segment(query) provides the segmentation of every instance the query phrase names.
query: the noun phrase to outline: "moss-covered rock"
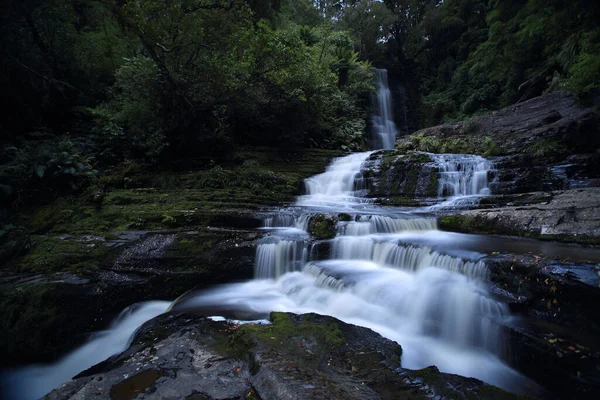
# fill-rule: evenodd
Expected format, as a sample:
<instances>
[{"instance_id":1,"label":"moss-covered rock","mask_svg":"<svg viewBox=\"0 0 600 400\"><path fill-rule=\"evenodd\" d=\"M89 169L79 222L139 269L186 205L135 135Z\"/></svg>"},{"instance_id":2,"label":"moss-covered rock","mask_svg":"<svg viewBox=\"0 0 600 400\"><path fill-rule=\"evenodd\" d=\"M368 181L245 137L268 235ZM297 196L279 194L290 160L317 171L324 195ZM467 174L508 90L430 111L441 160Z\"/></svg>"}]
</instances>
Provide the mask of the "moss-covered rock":
<instances>
[{"instance_id":1,"label":"moss-covered rock","mask_svg":"<svg viewBox=\"0 0 600 400\"><path fill-rule=\"evenodd\" d=\"M474 379L441 373L434 367L416 371L403 370L400 364L402 349L398 344L382 337L369 329L348 324L331 317L314 314L297 315L282 313L270 313L271 325L253 324L237 326L226 322L217 322L193 315L163 315L141 326L129 350L90 369L52 393L52 398L65 398L71 393L86 394L101 391L108 393L134 382L140 393L161 397L169 393L181 398L248 398L309 399L401 399L423 400L433 398L466 399L490 398L495 399L520 398ZM213 383L217 380L226 383L216 391Z\"/></svg>"},{"instance_id":2,"label":"moss-covered rock","mask_svg":"<svg viewBox=\"0 0 600 400\"><path fill-rule=\"evenodd\" d=\"M420 205L426 198L437 197L437 169L433 163L430 156L422 153L388 150L374 153L363 167L363 175L366 179L369 196L378 198L387 205L410 206Z\"/></svg>"},{"instance_id":3,"label":"moss-covered rock","mask_svg":"<svg viewBox=\"0 0 600 400\"><path fill-rule=\"evenodd\" d=\"M311 217L309 221L308 228L308 233L316 239L319 240L331 239L335 237L337 224L337 220L335 217L322 214L318 214Z\"/></svg>"}]
</instances>

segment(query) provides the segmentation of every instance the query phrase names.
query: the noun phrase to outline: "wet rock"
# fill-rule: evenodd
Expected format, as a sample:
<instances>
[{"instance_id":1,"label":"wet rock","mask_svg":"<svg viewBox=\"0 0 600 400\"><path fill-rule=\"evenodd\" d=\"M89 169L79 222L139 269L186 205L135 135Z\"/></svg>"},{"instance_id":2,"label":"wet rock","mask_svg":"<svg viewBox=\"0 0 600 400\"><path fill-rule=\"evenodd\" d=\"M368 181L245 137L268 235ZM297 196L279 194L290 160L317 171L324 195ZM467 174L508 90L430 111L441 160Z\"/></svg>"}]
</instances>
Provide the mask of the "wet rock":
<instances>
[{"instance_id":1,"label":"wet rock","mask_svg":"<svg viewBox=\"0 0 600 400\"><path fill-rule=\"evenodd\" d=\"M574 153L589 153L591 149L597 148L600 144L600 139L597 134L597 129L599 116L593 110L581 107L573 97L563 92L553 92L501 110L467 121L455 124L444 124L421 130L414 134L426 137L435 137L441 140L457 139L472 140L477 137L487 137L499 146L505 154L525 153L543 140L558 140L572 149ZM398 144L406 143L411 139L404 137L399 139ZM482 147L480 154L485 151Z\"/></svg>"},{"instance_id":2,"label":"wet rock","mask_svg":"<svg viewBox=\"0 0 600 400\"><path fill-rule=\"evenodd\" d=\"M513 398L518 397L473 379L440 373L435 366L417 371L403 370L400 365L401 348L398 344L382 337L369 329L346 324L334 318L313 314L298 315L272 312L270 325L248 325L238 326L225 322L215 322L199 316L187 315L164 315L148 322L139 329L129 349L121 354L91 368L47 395L45 399L107 397L122 393L128 396L150 396L158 398L199 398L207 399L242 398L283 399L425 399L434 397L468 398Z\"/></svg>"},{"instance_id":3,"label":"wet rock","mask_svg":"<svg viewBox=\"0 0 600 400\"><path fill-rule=\"evenodd\" d=\"M511 194L538 191L600 186L600 171L597 167L600 157L597 151L600 147L600 137L599 133L600 117L596 111L580 106L574 98L564 92L553 92L492 113L455 124L444 124L421 130L409 137L400 137L397 142L397 147L404 150L420 150L439 153L466 153L479 154L491 159L497 167L495 179L491 186L492 192L498 194Z\"/></svg>"},{"instance_id":4,"label":"wet rock","mask_svg":"<svg viewBox=\"0 0 600 400\"><path fill-rule=\"evenodd\" d=\"M597 367L600 362L600 344L597 339L600 334L600 314L597 305L600 300L599 276L600 266L544 258L534 255L499 254L485 259L491 273L491 280L494 284L494 293L508 303L512 311L517 318L511 326L504 329L508 345L505 359L517 369L541 383L561 398L594 398L600 390L600 372Z\"/></svg>"},{"instance_id":5,"label":"wet rock","mask_svg":"<svg viewBox=\"0 0 600 400\"><path fill-rule=\"evenodd\" d=\"M455 215L440 217L439 222L440 228L445 230L468 233L499 234L540 238L545 239L586 243L600 243L600 188L587 188L562 191L556 191L549 194L550 200L527 205L514 205L497 208L463 211Z\"/></svg>"},{"instance_id":6,"label":"wet rock","mask_svg":"<svg viewBox=\"0 0 600 400\"><path fill-rule=\"evenodd\" d=\"M365 178L369 196L379 198L385 205L410 206L420 205L425 199L438 196L437 169L428 155L419 153L407 153L390 150L384 150L373 154L362 167L362 174Z\"/></svg>"}]
</instances>

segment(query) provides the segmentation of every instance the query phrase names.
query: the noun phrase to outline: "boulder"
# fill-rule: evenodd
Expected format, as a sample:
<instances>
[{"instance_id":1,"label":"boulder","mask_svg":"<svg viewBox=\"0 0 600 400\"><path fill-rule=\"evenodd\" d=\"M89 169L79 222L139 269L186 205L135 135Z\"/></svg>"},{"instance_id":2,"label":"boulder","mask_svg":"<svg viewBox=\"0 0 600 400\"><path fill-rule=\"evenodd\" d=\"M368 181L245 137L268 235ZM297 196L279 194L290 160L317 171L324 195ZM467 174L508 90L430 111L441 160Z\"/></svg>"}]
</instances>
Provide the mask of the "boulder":
<instances>
[{"instance_id":1,"label":"boulder","mask_svg":"<svg viewBox=\"0 0 600 400\"><path fill-rule=\"evenodd\" d=\"M287 399L381 399L478 398L513 399L518 397L474 379L441 373L434 366L416 371L404 370L399 362L403 351L399 345L368 329L344 323L334 318L313 314L298 315L283 313L271 313L271 325L238 325L223 321L217 322L196 315L164 315L148 322L139 329L128 350L84 372L47 395L44 399L129 398L134 397L224 399L234 398Z\"/></svg>"}]
</instances>

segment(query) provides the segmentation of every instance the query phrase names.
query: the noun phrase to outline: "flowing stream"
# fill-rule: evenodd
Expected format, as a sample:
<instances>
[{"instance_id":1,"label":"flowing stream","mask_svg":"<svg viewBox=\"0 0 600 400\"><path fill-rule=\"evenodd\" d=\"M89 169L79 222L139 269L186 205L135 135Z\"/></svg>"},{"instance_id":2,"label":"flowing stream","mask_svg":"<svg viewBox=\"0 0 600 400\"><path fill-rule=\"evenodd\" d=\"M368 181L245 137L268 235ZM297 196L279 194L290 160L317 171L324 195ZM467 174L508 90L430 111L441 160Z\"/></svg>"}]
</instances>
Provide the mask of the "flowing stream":
<instances>
[{"instance_id":1,"label":"flowing stream","mask_svg":"<svg viewBox=\"0 0 600 400\"><path fill-rule=\"evenodd\" d=\"M52 366L29 367L8 375L12 386L21 392L20 398L37 398L83 370L127 348L136 329L144 322L168 310L198 312L202 314L249 320L266 318L272 310L298 313L313 312L330 315L349 323L367 327L401 344L403 349L402 367L414 369L435 365L442 371L476 378L512 391L522 392L528 381L500 360L506 350L501 328L512 319L506 305L494 299L488 291L488 269L480 259L485 255L471 248L461 249L460 236L438 231L434 217L424 213L404 213L375 205L371 199L365 198L361 167L372 152L353 154L334 160L324 173L306 179L306 194L298 198L295 206L273 213L264 220L265 237L256 246L255 279L247 282L223 285L207 290L189 292L170 305L166 302L143 303L125 311L108 331L97 334L86 344ZM432 155L439 169L439 196L450 200L453 205L470 198L489 194L488 175L494 165L477 155ZM379 69L378 113L373 119L379 139L379 148L393 148L396 132L391 116L391 106L386 72ZM311 241L307 231L310 218L319 212L340 217L335 238L323 241Z\"/></svg>"}]
</instances>

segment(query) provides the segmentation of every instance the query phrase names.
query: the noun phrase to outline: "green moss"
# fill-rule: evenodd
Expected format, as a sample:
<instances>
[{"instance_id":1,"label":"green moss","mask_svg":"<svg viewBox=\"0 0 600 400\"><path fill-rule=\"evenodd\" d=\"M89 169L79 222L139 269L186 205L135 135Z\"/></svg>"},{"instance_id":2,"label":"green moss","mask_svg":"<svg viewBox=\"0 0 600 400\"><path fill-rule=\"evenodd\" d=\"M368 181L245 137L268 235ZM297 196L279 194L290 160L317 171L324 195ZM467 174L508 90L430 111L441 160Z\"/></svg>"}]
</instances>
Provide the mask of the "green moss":
<instances>
[{"instance_id":1,"label":"green moss","mask_svg":"<svg viewBox=\"0 0 600 400\"><path fill-rule=\"evenodd\" d=\"M564 144L557 140L543 139L536 142L524 150L526 153L531 155L535 157L546 157L563 155L567 150Z\"/></svg>"},{"instance_id":2,"label":"green moss","mask_svg":"<svg viewBox=\"0 0 600 400\"><path fill-rule=\"evenodd\" d=\"M330 239L335 237L336 231L337 220L335 218L321 214L317 214L310 219L308 226L308 233L315 238L319 240Z\"/></svg>"},{"instance_id":3,"label":"green moss","mask_svg":"<svg viewBox=\"0 0 600 400\"><path fill-rule=\"evenodd\" d=\"M427 186L426 193L427 197L437 197L438 195L439 184L438 179L438 173L437 169L432 169L429 182Z\"/></svg>"},{"instance_id":4,"label":"green moss","mask_svg":"<svg viewBox=\"0 0 600 400\"><path fill-rule=\"evenodd\" d=\"M406 195L404 196L415 196L416 191L420 174L421 173L422 165L416 163L412 163L408 165L408 170L405 176L405 181L403 186L403 190L395 193Z\"/></svg>"},{"instance_id":5,"label":"green moss","mask_svg":"<svg viewBox=\"0 0 600 400\"><path fill-rule=\"evenodd\" d=\"M187 255L196 256L205 252L213 247L214 235L209 232L199 232L198 234L190 235L186 235L177 239L173 246L172 246L166 251L173 251Z\"/></svg>"},{"instance_id":6,"label":"green moss","mask_svg":"<svg viewBox=\"0 0 600 400\"><path fill-rule=\"evenodd\" d=\"M109 250L100 239L76 238L69 238L63 239L58 237L44 236L40 236L33 239L33 244L29 251L24 256L12 263L13 269L24 272L52 272L67 271L79 273L96 268L109 256Z\"/></svg>"},{"instance_id":7,"label":"green moss","mask_svg":"<svg viewBox=\"0 0 600 400\"><path fill-rule=\"evenodd\" d=\"M310 315L305 316L299 323L294 321L287 313L273 312L270 315L271 325L252 325L252 324L240 326L236 333L230 339L227 353L231 356L241 358L245 356L248 351L259 343L265 344L269 346L282 347L288 350L294 350L298 345L302 338L315 340L321 351L328 351L341 346L345 343L345 338L343 333L337 323L323 323L311 321Z\"/></svg>"},{"instance_id":8,"label":"green moss","mask_svg":"<svg viewBox=\"0 0 600 400\"><path fill-rule=\"evenodd\" d=\"M443 216L438 219L438 225L441 230L451 231L455 232L472 233L489 234L502 233L502 230L497 227L488 220L479 216L461 215L450 215L448 216Z\"/></svg>"}]
</instances>

